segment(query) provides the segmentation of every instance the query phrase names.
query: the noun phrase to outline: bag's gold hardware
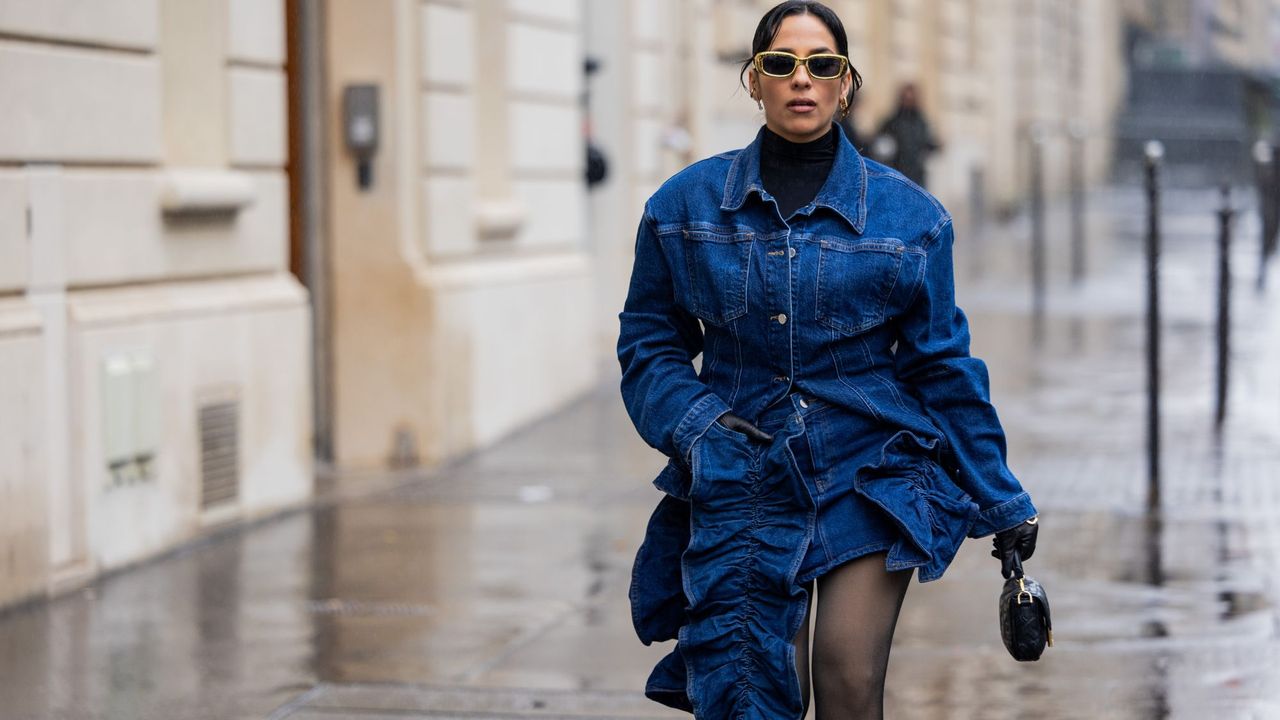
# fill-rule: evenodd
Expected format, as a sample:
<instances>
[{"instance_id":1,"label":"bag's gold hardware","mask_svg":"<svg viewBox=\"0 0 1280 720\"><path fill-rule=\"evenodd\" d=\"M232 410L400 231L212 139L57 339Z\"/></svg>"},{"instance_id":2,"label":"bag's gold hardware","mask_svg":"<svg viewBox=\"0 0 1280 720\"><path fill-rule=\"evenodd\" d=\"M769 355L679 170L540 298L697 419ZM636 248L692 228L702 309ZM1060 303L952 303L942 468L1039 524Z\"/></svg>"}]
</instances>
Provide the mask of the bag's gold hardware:
<instances>
[{"instance_id":1,"label":"bag's gold hardware","mask_svg":"<svg viewBox=\"0 0 1280 720\"><path fill-rule=\"evenodd\" d=\"M1017 596L1017 602L1019 605L1023 604L1022 596L1026 595L1028 604L1032 602L1033 598L1030 592L1026 590L1025 583L1023 578L1019 578L1019 583L1020 591Z\"/></svg>"}]
</instances>

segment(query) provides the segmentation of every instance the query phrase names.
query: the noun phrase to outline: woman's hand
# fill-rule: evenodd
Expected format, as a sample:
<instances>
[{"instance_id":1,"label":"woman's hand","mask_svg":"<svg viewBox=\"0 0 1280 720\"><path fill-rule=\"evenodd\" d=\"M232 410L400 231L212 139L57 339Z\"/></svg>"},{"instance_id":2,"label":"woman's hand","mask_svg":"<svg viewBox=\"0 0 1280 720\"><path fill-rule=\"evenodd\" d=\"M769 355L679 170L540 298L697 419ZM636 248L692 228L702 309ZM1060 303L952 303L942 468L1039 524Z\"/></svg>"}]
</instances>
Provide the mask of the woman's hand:
<instances>
[{"instance_id":1,"label":"woman's hand","mask_svg":"<svg viewBox=\"0 0 1280 720\"><path fill-rule=\"evenodd\" d=\"M994 534L992 556L1001 560L1003 577L1021 576L1022 572L1021 561L1031 558L1035 549L1038 530L1038 515L1012 528Z\"/></svg>"},{"instance_id":2,"label":"woman's hand","mask_svg":"<svg viewBox=\"0 0 1280 720\"><path fill-rule=\"evenodd\" d=\"M717 417L717 422L729 429L746 435L754 442L763 443L767 444L773 442L773 436L762 431L751 423L743 418L732 413L727 412Z\"/></svg>"}]
</instances>

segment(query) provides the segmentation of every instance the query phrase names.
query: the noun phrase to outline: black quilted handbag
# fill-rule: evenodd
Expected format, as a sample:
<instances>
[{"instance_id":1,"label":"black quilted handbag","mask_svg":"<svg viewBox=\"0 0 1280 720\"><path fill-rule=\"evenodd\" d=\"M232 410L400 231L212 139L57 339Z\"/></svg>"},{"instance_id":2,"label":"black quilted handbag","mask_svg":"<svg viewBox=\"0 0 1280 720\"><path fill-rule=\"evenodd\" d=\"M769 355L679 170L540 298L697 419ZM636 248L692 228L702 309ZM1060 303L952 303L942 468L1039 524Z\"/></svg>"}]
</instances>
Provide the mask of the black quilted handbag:
<instances>
[{"instance_id":1,"label":"black quilted handbag","mask_svg":"<svg viewBox=\"0 0 1280 720\"><path fill-rule=\"evenodd\" d=\"M1046 646L1052 646L1053 642L1050 610L1046 592L1042 586L1032 578L1023 574L1020 561L1015 563L1017 570L1014 575L1005 581L999 600L999 615L1002 640L1014 659L1020 661L1034 661L1040 658Z\"/></svg>"}]
</instances>

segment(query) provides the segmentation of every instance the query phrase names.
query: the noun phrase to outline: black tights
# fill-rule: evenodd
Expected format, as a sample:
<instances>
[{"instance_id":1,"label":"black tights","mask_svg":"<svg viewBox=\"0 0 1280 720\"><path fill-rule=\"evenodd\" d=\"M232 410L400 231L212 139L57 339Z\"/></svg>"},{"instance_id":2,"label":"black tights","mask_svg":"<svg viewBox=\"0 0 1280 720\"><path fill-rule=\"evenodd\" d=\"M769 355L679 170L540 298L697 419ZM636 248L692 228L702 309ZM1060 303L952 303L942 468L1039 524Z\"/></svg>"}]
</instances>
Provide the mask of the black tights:
<instances>
[{"instance_id":1,"label":"black tights","mask_svg":"<svg viewBox=\"0 0 1280 720\"><path fill-rule=\"evenodd\" d=\"M816 624L813 634L812 663L812 686L817 720L882 720L885 678L893 634L912 572L908 570L890 573L885 570L885 552L858 558L840 566L818 579ZM809 627L812 611L813 583L809 583L810 607L802 627L795 638L797 669L807 712L810 686L809 657Z\"/></svg>"}]
</instances>

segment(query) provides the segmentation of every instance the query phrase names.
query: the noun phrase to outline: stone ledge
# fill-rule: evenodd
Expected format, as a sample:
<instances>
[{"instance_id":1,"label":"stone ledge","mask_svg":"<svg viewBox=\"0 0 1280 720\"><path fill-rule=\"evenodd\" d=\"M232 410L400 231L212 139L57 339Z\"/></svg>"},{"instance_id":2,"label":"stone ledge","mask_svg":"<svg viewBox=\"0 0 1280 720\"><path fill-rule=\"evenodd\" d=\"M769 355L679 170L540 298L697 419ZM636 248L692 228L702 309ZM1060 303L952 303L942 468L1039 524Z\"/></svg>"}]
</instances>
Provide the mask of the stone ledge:
<instances>
[{"instance_id":1,"label":"stone ledge","mask_svg":"<svg viewBox=\"0 0 1280 720\"><path fill-rule=\"evenodd\" d=\"M138 322L143 319L165 320L249 310L261 310L304 305L307 301L306 291L291 274L280 273L274 275L192 281L170 282L68 292L68 304L71 321L82 326L96 326Z\"/></svg>"},{"instance_id":2,"label":"stone ledge","mask_svg":"<svg viewBox=\"0 0 1280 720\"><path fill-rule=\"evenodd\" d=\"M435 262L418 272L419 280L425 285L437 290L453 290L502 285L532 284L565 278L577 277L589 274L591 269L587 255L577 252L517 256L479 257Z\"/></svg>"},{"instance_id":3,"label":"stone ledge","mask_svg":"<svg viewBox=\"0 0 1280 720\"><path fill-rule=\"evenodd\" d=\"M0 297L0 338L16 335L29 335L40 334L43 330L43 320L41 315L23 296L6 297Z\"/></svg>"}]
</instances>

